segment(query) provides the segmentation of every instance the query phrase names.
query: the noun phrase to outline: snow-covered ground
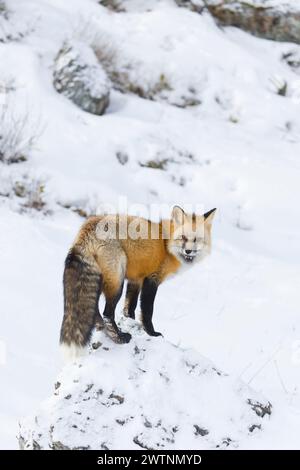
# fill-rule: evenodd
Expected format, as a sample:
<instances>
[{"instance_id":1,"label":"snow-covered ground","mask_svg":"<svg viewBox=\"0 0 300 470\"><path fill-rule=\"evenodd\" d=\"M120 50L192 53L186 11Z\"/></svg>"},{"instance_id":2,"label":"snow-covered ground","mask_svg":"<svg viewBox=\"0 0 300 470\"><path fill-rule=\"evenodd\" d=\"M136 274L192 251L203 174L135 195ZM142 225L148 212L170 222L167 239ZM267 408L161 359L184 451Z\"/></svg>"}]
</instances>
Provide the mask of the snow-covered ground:
<instances>
[{"instance_id":1,"label":"snow-covered ground","mask_svg":"<svg viewBox=\"0 0 300 470\"><path fill-rule=\"evenodd\" d=\"M133 337L132 341L123 347L117 346L102 332L93 334L93 347L89 354L66 366L58 377L52 397L47 400L31 418L22 420L20 428L20 447L27 449L179 449L237 448L251 437L261 432L272 413L272 406L265 397L244 384L241 380L221 372L209 361L194 351L180 348L162 338L150 338L134 320L128 319L122 322L122 331L129 331Z\"/></svg>"},{"instance_id":2,"label":"snow-covered ground","mask_svg":"<svg viewBox=\"0 0 300 470\"><path fill-rule=\"evenodd\" d=\"M300 76L281 57L291 52L300 54L300 46L258 39L233 28L219 29L208 15L199 15L176 6L172 0L135 0L123 2L128 11L113 12L91 0L6 0L11 15L7 20L0 17L0 34L7 36L0 44L0 83L12 85L9 92L0 91L0 103L9 102L15 114L25 117L37 134L35 145L29 152L27 161L8 165L0 162L0 284L1 298L0 361L0 448L17 448L18 419L34 411L42 399L50 395L60 366L58 340L62 311L62 274L64 257L83 219L66 206L92 213L107 203L118 204L120 197L126 197L131 211L135 212L134 204L154 204L203 204L206 209L219 208L214 224L212 256L201 265L167 282L158 291L153 324L168 340L185 348L191 347L210 359L221 369L240 379L268 398L273 404L273 414L260 432L243 441L243 448L300 448L300 328L299 311L300 209L298 204L300 173ZM64 42L73 38L106 50L120 73L124 71L133 91L140 87L145 95L152 90L151 100L112 89L110 107L103 116L88 114L56 92L52 84L53 62ZM45 206L41 212L22 207L23 198L10 188L23 180L42 181L42 196ZM151 168L153 162L160 162L160 168Z\"/></svg>"}]
</instances>

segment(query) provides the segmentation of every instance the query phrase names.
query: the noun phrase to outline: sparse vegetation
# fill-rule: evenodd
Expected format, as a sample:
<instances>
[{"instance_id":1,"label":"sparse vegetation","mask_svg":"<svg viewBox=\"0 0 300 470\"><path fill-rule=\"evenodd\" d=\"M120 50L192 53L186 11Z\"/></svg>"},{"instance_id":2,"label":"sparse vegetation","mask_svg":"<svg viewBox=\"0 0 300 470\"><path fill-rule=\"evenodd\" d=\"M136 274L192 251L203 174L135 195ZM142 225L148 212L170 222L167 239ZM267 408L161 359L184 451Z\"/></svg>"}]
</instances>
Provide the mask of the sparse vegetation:
<instances>
[{"instance_id":1,"label":"sparse vegetation","mask_svg":"<svg viewBox=\"0 0 300 470\"><path fill-rule=\"evenodd\" d=\"M0 2L0 15L2 15L6 13L7 9L5 2L2 0Z\"/></svg>"},{"instance_id":2,"label":"sparse vegetation","mask_svg":"<svg viewBox=\"0 0 300 470\"><path fill-rule=\"evenodd\" d=\"M58 205L77 214L81 217L85 219L91 215L93 214L88 213L86 209L78 206L78 205L60 202L58 202Z\"/></svg>"},{"instance_id":3,"label":"sparse vegetation","mask_svg":"<svg viewBox=\"0 0 300 470\"><path fill-rule=\"evenodd\" d=\"M87 198L80 201L73 201L68 202L62 201L57 201L57 204L65 209L69 210L75 213L81 217L85 219L89 217L97 214L97 203L95 203Z\"/></svg>"},{"instance_id":4,"label":"sparse vegetation","mask_svg":"<svg viewBox=\"0 0 300 470\"><path fill-rule=\"evenodd\" d=\"M191 86L183 93L179 97L174 91L171 79L164 73L160 73L155 81L146 80L147 72L136 73L143 68L143 64L139 61L133 58L124 58L120 53L119 49L102 36L96 35L91 42L92 46L99 61L102 65L111 81L114 88L122 93L132 93L144 99L155 101L165 101L175 106L185 108L200 105L201 101L198 97L195 87ZM137 77L143 77L142 81Z\"/></svg>"},{"instance_id":5,"label":"sparse vegetation","mask_svg":"<svg viewBox=\"0 0 300 470\"><path fill-rule=\"evenodd\" d=\"M285 79L279 78L273 77L275 78L271 78L270 80L275 91L279 96L281 96L285 97L287 94L288 88L288 84L286 80Z\"/></svg>"},{"instance_id":6,"label":"sparse vegetation","mask_svg":"<svg viewBox=\"0 0 300 470\"><path fill-rule=\"evenodd\" d=\"M27 173L23 173L15 176L8 177L5 174L1 183L0 197L4 198L8 198L11 200L13 209L21 213L35 211L40 212L45 215L49 215L51 212L47 206L45 191L45 181Z\"/></svg>"},{"instance_id":7,"label":"sparse vegetation","mask_svg":"<svg viewBox=\"0 0 300 470\"><path fill-rule=\"evenodd\" d=\"M167 168L168 163L173 162L175 161L165 158L160 160L161 159L150 160L144 163L140 163L140 166L153 169L166 170Z\"/></svg>"},{"instance_id":8,"label":"sparse vegetation","mask_svg":"<svg viewBox=\"0 0 300 470\"><path fill-rule=\"evenodd\" d=\"M4 95L4 100L2 98L1 101L7 101L6 100L6 98L10 92L12 92L16 90L16 82L14 78L12 76L10 79L2 80L0 82L0 95Z\"/></svg>"},{"instance_id":9,"label":"sparse vegetation","mask_svg":"<svg viewBox=\"0 0 300 470\"><path fill-rule=\"evenodd\" d=\"M0 107L0 120L1 124L0 133L0 161L9 164L23 162L27 160L31 150L33 149L42 131L42 127L38 120L32 119L28 113L24 113L18 114L15 110L14 104L9 98L6 103Z\"/></svg>"},{"instance_id":10,"label":"sparse vegetation","mask_svg":"<svg viewBox=\"0 0 300 470\"><path fill-rule=\"evenodd\" d=\"M21 181L16 181L13 187L14 192L16 196L23 199L24 201L21 205L22 208L30 210L31 209L38 211L44 212L46 207L46 203L44 197L45 189L45 185L43 181L32 179L27 179L26 177Z\"/></svg>"},{"instance_id":11,"label":"sparse vegetation","mask_svg":"<svg viewBox=\"0 0 300 470\"><path fill-rule=\"evenodd\" d=\"M120 0L99 0L99 4L106 7L110 10L117 12L124 12L125 10L123 6L122 5L122 1Z\"/></svg>"},{"instance_id":12,"label":"sparse vegetation","mask_svg":"<svg viewBox=\"0 0 300 470\"><path fill-rule=\"evenodd\" d=\"M141 98L153 100L163 99L163 94L172 90L170 82L164 74L160 74L159 78L155 83L151 84L145 80L141 83L136 77L136 70L141 69L141 64L133 59L131 62L124 63L124 57L121 58L118 50L105 40L104 42L99 36L93 45L96 56L106 72L112 83L114 88L123 93L130 93L135 94Z\"/></svg>"},{"instance_id":13,"label":"sparse vegetation","mask_svg":"<svg viewBox=\"0 0 300 470\"><path fill-rule=\"evenodd\" d=\"M287 63L288 66L295 72L299 74L300 72L300 55L299 50L295 50L283 54L282 56L282 60Z\"/></svg>"},{"instance_id":14,"label":"sparse vegetation","mask_svg":"<svg viewBox=\"0 0 300 470\"><path fill-rule=\"evenodd\" d=\"M19 41L23 38L33 30L33 18L23 18L20 22L20 18L16 15L14 10L10 10L5 1L0 0L0 43L4 43L14 41Z\"/></svg>"},{"instance_id":15,"label":"sparse vegetation","mask_svg":"<svg viewBox=\"0 0 300 470\"><path fill-rule=\"evenodd\" d=\"M82 18L74 26L71 36L67 42L79 41L83 42L92 48L99 62L105 71L112 85L112 87L122 93L127 93L134 94L144 99L155 101L163 101L181 108L192 107L201 104L198 94L197 87L191 85L179 95L172 83L171 77L162 72L158 73L155 79L148 78L154 74L147 74L146 64L138 58L124 54L124 50L120 45L115 43L105 34L99 33L99 29L90 18Z\"/></svg>"},{"instance_id":16,"label":"sparse vegetation","mask_svg":"<svg viewBox=\"0 0 300 470\"><path fill-rule=\"evenodd\" d=\"M185 150L179 150L171 145L167 145L165 149L161 151L157 152L155 156L149 160L139 162L140 166L153 169L163 170L167 170L169 164L189 164L195 161L195 158L193 154Z\"/></svg>"}]
</instances>

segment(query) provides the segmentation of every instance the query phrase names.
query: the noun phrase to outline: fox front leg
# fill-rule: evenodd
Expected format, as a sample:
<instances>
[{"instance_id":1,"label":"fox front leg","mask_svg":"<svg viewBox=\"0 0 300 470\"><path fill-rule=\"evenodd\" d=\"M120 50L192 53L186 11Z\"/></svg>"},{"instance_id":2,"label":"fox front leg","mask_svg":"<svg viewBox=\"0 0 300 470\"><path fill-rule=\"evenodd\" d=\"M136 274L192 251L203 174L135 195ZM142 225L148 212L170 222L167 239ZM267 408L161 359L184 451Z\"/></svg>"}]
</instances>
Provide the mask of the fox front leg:
<instances>
[{"instance_id":1,"label":"fox front leg","mask_svg":"<svg viewBox=\"0 0 300 470\"><path fill-rule=\"evenodd\" d=\"M141 295L141 304L142 320L143 326L146 332L151 336L162 336L162 334L155 331L153 325L152 321L154 302L158 287L158 282L155 278L151 277L146 277L143 283Z\"/></svg>"}]
</instances>

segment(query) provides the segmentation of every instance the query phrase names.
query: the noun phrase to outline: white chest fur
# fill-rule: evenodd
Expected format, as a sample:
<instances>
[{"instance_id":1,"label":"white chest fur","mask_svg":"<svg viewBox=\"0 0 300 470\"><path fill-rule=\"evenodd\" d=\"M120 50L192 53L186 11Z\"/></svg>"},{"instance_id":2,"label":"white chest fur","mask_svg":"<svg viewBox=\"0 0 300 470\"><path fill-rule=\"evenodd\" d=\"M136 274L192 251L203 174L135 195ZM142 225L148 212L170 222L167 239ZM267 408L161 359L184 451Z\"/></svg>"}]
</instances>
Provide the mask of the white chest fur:
<instances>
[{"instance_id":1,"label":"white chest fur","mask_svg":"<svg viewBox=\"0 0 300 470\"><path fill-rule=\"evenodd\" d=\"M195 261L191 262L180 261L180 264L178 268L175 272L171 272L171 273L167 275L166 280L172 279L174 277L178 275L182 274L186 271L190 270L191 268L197 264L197 263L196 259Z\"/></svg>"}]
</instances>

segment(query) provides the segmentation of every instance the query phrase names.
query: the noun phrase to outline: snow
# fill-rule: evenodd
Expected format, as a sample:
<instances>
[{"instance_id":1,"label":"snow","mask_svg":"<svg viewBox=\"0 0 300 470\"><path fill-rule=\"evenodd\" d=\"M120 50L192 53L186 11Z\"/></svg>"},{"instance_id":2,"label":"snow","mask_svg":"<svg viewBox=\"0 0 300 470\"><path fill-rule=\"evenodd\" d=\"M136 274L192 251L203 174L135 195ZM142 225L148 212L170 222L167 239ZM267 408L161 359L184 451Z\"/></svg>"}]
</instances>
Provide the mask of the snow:
<instances>
[{"instance_id":1,"label":"snow","mask_svg":"<svg viewBox=\"0 0 300 470\"><path fill-rule=\"evenodd\" d=\"M161 286L155 306L154 325L168 341L185 349L192 348L215 363L218 367L265 396L273 404L273 413L262 431L238 441L241 448L299 448L300 402L299 245L299 184L300 170L299 75L282 60L283 54L300 50L300 46L258 39L233 28L219 29L208 14L200 15L176 6L173 1L134 1L125 13L112 12L92 0L61 1L57 0L6 0L18 30L25 31L20 40L0 43L0 81L15 80L13 110L18 116L30 115L31 122L39 122L43 128L25 162L8 166L0 163L0 195L4 189L11 197L0 196L1 312L0 350L6 349L6 364L0 365L1 387L0 414L0 448L17 448L18 422L22 416L33 415L41 401L49 396L61 365L58 348L59 329L62 317L62 274L64 257L83 220L67 207L92 213L107 204L119 207L121 197L125 197L131 213L141 212L148 217L152 204L164 205L164 216L174 204L203 204L205 210L218 207L213 229L213 248L211 257L202 264ZM148 99L141 98L132 92L111 91L110 106L103 117L87 114L55 91L52 84L53 62L64 41L78 40L78 24L88 25L88 34L81 31L81 41L90 45L112 48L118 60L114 64L118 73L127 71L126 79L136 87L152 91L162 75L170 86ZM6 186L28 174L45 185L46 211L21 210L22 199ZM183 107L192 92L200 105ZM286 97L278 94L278 83L287 83ZM149 168L149 162L163 160L163 169ZM126 157L120 165L119 154Z\"/></svg>"},{"instance_id":2,"label":"snow","mask_svg":"<svg viewBox=\"0 0 300 470\"><path fill-rule=\"evenodd\" d=\"M100 449L176 449L227 447L238 447L240 441L256 433L267 422L272 409L265 398L244 385L239 381L221 373L209 361L193 351L179 348L161 338L149 338L133 320L127 320L121 323L124 331L130 331L134 338L131 343L122 347L115 345L102 333L96 335L98 351L91 351L89 356L64 368L56 383L54 395L43 404L36 417L21 423L20 435L25 449L39 448Z\"/></svg>"}]
</instances>

